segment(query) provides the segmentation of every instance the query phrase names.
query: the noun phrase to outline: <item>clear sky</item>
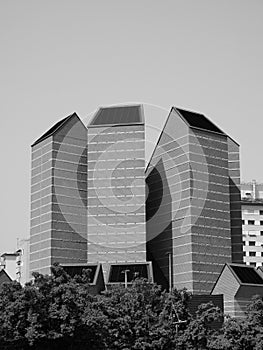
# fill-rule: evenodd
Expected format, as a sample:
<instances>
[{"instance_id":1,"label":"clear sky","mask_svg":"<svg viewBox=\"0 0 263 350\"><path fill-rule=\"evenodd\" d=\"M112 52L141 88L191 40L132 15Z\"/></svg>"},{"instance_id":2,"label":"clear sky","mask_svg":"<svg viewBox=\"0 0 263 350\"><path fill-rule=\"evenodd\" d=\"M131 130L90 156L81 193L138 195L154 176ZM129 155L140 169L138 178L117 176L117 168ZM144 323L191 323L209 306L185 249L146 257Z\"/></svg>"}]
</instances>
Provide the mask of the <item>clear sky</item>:
<instances>
[{"instance_id":1,"label":"clear sky","mask_svg":"<svg viewBox=\"0 0 263 350\"><path fill-rule=\"evenodd\" d=\"M262 162L263 58L263 0L167 0L163 1L151 0L117 0L93 1L85 0L5 1L0 2L0 64L1 166L1 237L0 252L11 251L16 248L16 238L29 237L30 159L30 145L57 121L75 111L82 119L100 106L126 102L139 102L157 105L169 110L172 105L203 113L207 116L241 145L241 177L243 181L257 180L263 183Z\"/></svg>"}]
</instances>

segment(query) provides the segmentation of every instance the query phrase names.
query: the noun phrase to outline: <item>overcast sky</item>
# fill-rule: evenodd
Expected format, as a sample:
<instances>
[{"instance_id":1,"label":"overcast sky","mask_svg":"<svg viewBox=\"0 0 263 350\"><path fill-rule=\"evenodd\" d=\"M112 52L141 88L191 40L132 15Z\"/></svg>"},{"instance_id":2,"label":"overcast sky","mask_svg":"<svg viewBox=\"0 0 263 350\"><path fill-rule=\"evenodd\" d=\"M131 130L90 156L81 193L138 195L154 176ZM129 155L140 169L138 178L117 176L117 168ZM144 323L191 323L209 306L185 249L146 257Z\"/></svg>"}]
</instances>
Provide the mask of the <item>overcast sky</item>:
<instances>
[{"instance_id":1,"label":"overcast sky","mask_svg":"<svg viewBox=\"0 0 263 350\"><path fill-rule=\"evenodd\" d=\"M144 0L94 1L83 0L7 1L2 0L0 4L1 72L0 76L1 148L1 236L0 253L16 249L16 238L29 237L30 183L30 145L56 122L74 111L83 119L100 106L126 102L139 102L157 105L169 110L172 105L203 113L240 144L241 158L241 177L243 181L257 180L263 183L262 159L263 61L263 0L195 0L149 1Z\"/></svg>"}]
</instances>

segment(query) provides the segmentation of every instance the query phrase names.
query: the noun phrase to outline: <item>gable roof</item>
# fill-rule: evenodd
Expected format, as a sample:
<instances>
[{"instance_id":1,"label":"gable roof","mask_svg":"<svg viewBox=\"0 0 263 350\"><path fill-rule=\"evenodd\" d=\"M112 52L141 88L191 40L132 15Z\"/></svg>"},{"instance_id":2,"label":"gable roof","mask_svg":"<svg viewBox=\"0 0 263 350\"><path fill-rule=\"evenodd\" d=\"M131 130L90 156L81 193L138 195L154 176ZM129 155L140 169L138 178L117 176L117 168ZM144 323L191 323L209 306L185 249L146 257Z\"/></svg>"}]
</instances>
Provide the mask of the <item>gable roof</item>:
<instances>
[{"instance_id":1,"label":"gable roof","mask_svg":"<svg viewBox=\"0 0 263 350\"><path fill-rule=\"evenodd\" d=\"M180 108L174 107L174 108L185 121L191 127L197 128L212 132L215 132L226 136L227 135L212 122L206 117L202 114L191 111L185 110Z\"/></svg>"},{"instance_id":2,"label":"gable roof","mask_svg":"<svg viewBox=\"0 0 263 350\"><path fill-rule=\"evenodd\" d=\"M226 269L228 269L231 273L239 285L238 290L243 286L249 286L262 287L263 289L263 275L261 278L261 274L252 266L246 265L244 264L226 263L223 268L212 289L211 291L211 295L212 293L218 283L220 283L222 277L225 270Z\"/></svg>"},{"instance_id":3,"label":"gable roof","mask_svg":"<svg viewBox=\"0 0 263 350\"><path fill-rule=\"evenodd\" d=\"M12 280L11 278L4 269L1 269L0 272L0 285L5 282L11 282Z\"/></svg>"},{"instance_id":4,"label":"gable roof","mask_svg":"<svg viewBox=\"0 0 263 350\"><path fill-rule=\"evenodd\" d=\"M61 129L63 125L67 123L70 119L76 116L78 117L76 113L74 111L74 113L64 118L58 122L54 125L39 138L30 146L32 147L49 137L53 135L56 132Z\"/></svg>"},{"instance_id":5,"label":"gable roof","mask_svg":"<svg viewBox=\"0 0 263 350\"><path fill-rule=\"evenodd\" d=\"M142 105L133 105L129 106L119 106L103 107L98 110L92 119L88 126L88 127L93 126L116 125L142 124L144 123L143 110Z\"/></svg>"}]
</instances>

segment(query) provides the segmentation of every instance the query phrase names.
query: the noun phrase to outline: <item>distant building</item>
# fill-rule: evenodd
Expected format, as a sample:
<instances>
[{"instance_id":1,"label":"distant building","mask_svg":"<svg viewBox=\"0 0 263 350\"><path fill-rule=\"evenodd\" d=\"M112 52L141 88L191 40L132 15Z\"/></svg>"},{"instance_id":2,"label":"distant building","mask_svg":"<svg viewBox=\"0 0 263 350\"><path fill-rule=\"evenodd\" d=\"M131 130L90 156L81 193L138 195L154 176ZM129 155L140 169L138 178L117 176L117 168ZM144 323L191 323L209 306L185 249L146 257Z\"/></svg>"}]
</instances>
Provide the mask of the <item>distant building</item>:
<instances>
[{"instance_id":1,"label":"distant building","mask_svg":"<svg viewBox=\"0 0 263 350\"><path fill-rule=\"evenodd\" d=\"M30 239L28 238L26 239L18 239L17 246L17 252L16 250L17 255L16 260L16 280L23 285L27 282L29 282L31 277L30 278L29 265L29 247Z\"/></svg>"},{"instance_id":2,"label":"distant building","mask_svg":"<svg viewBox=\"0 0 263 350\"><path fill-rule=\"evenodd\" d=\"M49 274L51 265L55 262L74 266L101 264L106 286L115 283L128 283L137 276L152 279L166 288L183 287L197 294L208 294L212 288L226 262L242 263L242 236L239 167L239 145L203 115L172 107L150 160L145 169L145 121L143 105L101 107L88 125L84 125L75 113L58 122L32 145L30 270Z\"/></svg>"},{"instance_id":3,"label":"distant building","mask_svg":"<svg viewBox=\"0 0 263 350\"><path fill-rule=\"evenodd\" d=\"M243 245L243 258L245 263L252 266L257 267L262 266L263 262L263 184L258 183L254 180L249 183L241 183L242 209L242 223Z\"/></svg>"},{"instance_id":4,"label":"distant building","mask_svg":"<svg viewBox=\"0 0 263 350\"><path fill-rule=\"evenodd\" d=\"M16 252L12 253L3 253L0 257L0 264L2 268L3 269L4 269L6 273L10 276L11 280L16 280L17 278L17 258L19 254Z\"/></svg>"},{"instance_id":5,"label":"distant building","mask_svg":"<svg viewBox=\"0 0 263 350\"><path fill-rule=\"evenodd\" d=\"M27 239L17 239L17 245L18 249L14 252L10 253L3 253L0 257L0 270L4 270L12 280L15 280L23 285L30 280L29 265L29 238Z\"/></svg>"}]
</instances>

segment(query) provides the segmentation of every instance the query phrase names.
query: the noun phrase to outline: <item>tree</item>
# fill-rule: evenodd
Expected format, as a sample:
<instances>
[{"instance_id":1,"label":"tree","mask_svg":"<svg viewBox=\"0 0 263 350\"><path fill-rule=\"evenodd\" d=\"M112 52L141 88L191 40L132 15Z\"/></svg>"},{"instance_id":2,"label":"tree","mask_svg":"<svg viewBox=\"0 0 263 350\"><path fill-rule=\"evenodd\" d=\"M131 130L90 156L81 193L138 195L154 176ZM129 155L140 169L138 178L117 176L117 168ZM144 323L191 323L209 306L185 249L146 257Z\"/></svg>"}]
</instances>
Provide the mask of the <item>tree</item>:
<instances>
[{"instance_id":1,"label":"tree","mask_svg":"<svg viewBox=\"0 0 263 350\"><path fill-rule=\"evenodd\" d=\"M217 307L216 307L211 303L202 304L199 306L197 311L195 315L192 315L191 319L187 326L183 332L181 332L181 348L184 349L196 349L194 350L209 349L208 344L211 337L216 331L214 327L213 328L213 323L220 322L223 316L221 310Z\"/></svg>"},{"instance_id":2,"label":"tree","mask_svg":"<svg viewBox=\"0 0 263 350\"><path fill-rule=\"evenodd\" d=\"M182 318L189 317L186 307L186 291L179 292L175 290L172 295L160 290L160 286L150 283L146 280L140 279L136 279L131 287L127 289L119 286L108 291L101 299L101 310L108 320L109 338L108 349L132 349L136 350L143 349L145 350L150 349L171 349L175 345L177 319L173 316L175 308Z\"/></svg>"}]
</instances>

